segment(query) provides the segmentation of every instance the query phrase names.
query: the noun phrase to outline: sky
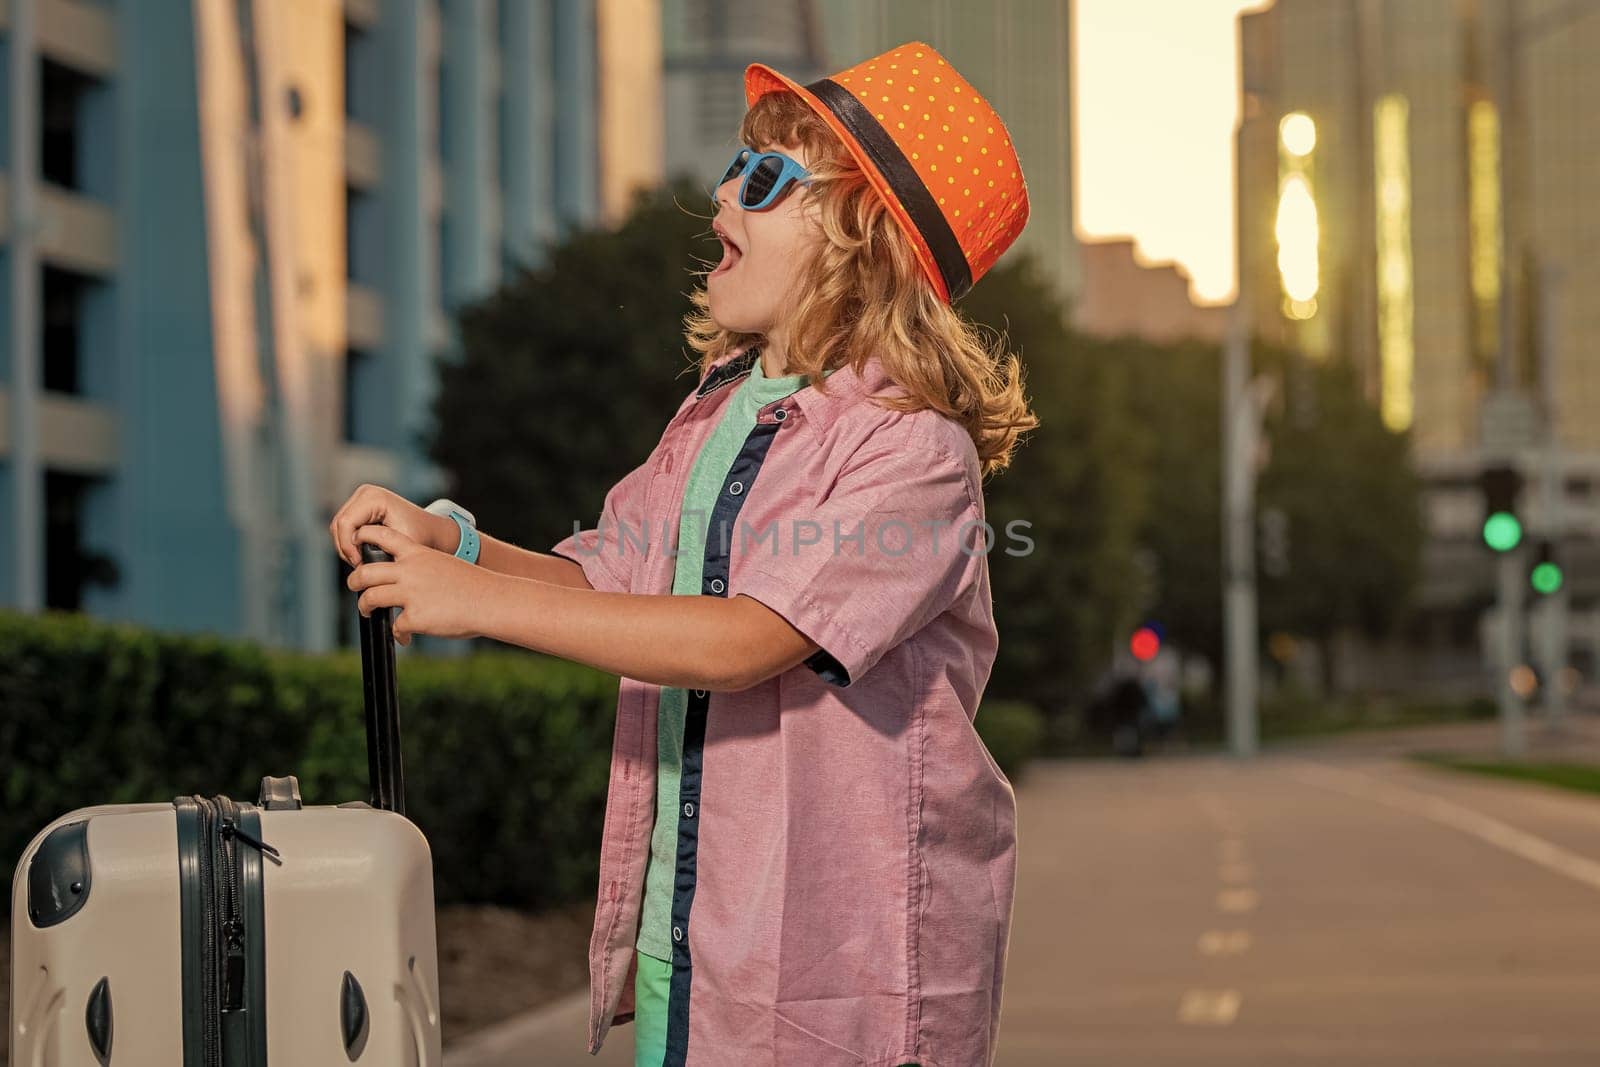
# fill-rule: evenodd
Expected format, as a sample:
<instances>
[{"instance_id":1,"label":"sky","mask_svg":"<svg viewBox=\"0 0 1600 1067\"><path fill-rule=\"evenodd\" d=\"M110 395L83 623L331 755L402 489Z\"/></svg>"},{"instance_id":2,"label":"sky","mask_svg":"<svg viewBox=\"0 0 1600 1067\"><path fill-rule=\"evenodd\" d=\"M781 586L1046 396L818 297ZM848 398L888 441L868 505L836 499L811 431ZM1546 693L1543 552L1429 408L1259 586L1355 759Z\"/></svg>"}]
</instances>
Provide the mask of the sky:
<instances>
[{"instance_id":1,"label":"sky","mask_svg":"<svg viewBox=\"0 0 1600 1067\"><path fill-rule=\"evenodd\" d=\"M1079 238L1133 237L1142 262L1177 262L1192 278L1191 298L1200 303L1231 302L1234 290L1233 134L1239 111L1237 15L1270 6L1268 0L1073 0L1074 197Z\"/></svg>"}]
</instances>

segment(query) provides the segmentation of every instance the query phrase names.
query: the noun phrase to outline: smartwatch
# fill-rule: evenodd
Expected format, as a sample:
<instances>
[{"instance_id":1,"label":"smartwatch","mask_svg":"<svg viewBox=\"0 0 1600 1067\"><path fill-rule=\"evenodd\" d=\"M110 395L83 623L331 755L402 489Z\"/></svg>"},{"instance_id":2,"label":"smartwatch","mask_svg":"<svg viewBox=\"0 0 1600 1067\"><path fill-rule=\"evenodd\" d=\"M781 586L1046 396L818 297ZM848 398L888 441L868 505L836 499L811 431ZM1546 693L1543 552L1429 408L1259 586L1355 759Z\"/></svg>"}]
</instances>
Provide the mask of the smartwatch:
<instances>
[{"instance_id":1,"label":"smartwatch","mask_svg":"<svg viewBox=\"0 0 1600 1067\"><path fill-rule=\"evenodd\" d=\"M454 556L476 565L479 555L481 541L476 529L475 519L471 512L445 497L434 501L425 508L428 513L450 517L456 524L459 531L459 540Z\"/></svg>"}]
</instances>

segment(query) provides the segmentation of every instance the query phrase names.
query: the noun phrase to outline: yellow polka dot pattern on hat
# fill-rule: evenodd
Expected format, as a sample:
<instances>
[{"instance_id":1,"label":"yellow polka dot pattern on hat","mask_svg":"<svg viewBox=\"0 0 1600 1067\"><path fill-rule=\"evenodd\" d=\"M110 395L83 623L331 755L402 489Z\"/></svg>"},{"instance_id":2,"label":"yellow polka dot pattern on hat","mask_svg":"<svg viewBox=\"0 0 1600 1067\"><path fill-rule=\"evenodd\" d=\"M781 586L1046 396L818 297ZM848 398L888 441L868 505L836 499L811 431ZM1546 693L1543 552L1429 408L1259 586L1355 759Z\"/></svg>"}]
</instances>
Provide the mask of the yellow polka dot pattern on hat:
<instances>
[{"instance_id":1,"label":"yellow polka dot pattern on hat","mask_svg":"<svg viewBox=\"0 0 1600 1067\"><path fill-rule=\"evenodd\" d=\"M1029 213L1026 183L1008 132L992 106L932 46L913 40L830 76L897 147L957 240L975 283L1013 243L1026 224ZM746 97L751 103L762 93L790 88L799 91L851 148L879 191L888 197L931 277L938 273L932 250L913 224L902 197L889 186L888 176L879 171L870 152L860 146L824 102L761 64L752 64L746 76Z\"/></svg>"}]
</instances>

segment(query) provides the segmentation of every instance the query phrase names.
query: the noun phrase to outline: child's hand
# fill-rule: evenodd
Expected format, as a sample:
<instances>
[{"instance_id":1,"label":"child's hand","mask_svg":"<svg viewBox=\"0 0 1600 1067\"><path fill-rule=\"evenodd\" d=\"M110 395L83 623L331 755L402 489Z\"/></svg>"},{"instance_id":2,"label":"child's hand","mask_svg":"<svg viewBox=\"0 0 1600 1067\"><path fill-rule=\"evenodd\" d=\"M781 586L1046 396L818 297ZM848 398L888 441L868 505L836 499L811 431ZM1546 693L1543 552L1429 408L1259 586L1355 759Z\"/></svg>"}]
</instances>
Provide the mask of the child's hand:
<instances>
[{"instance_id":1,"label":"child's hand","mask_svg":"<svg viewBox=\"0 0 1600 1067\"><path fill-rule=\"evenodd\" d=\"M367 524L383 524L396 530L420 545L439 550L453 552L459 535L453 521L447 517L432 514L388 489L373 484L363 484L356 489L338 510L330 523L330 531L337 553L353 568L361 563L356 532ZM443 546L448 540L449 548Z\"/></svg>"},{"instance_id":2,"label":"child's hand","mask_svg":"<svg viewBox=\"0 0 1600 1067\"><path fill-rule=\"evenodd\" d=\"M493 576L474 565L420 544L402 532L383 525L365 525L355 531L354 543L372 543L391 555L392 562L361 563L352 572L347 582L350 589L359 592L358 609L364 618L374 610L389 607L402 609L394 615L392 631L397 644L408 645L412 634L419 633L450 638L478 637L475 622L480 618L485 584Z\"/></svg>"}]
</instances>

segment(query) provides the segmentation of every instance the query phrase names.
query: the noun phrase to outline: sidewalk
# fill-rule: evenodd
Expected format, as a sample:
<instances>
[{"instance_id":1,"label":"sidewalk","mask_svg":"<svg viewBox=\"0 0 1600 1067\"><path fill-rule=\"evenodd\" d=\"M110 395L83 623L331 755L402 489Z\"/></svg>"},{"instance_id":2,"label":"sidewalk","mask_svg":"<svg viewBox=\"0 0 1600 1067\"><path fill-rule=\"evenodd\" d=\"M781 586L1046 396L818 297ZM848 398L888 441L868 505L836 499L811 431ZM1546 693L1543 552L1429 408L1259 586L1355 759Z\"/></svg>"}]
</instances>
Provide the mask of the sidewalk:
<instances>
[{"instance_id":1,"label":"sidewalk","mask_svg":"<svg viewBox=\"0 0 1600 1067\"><path fill-rule=\"evenodd\" d=\"M1459 1008L1453 997L1475 995L1495 982L1495 956L1451 991L1449 977L1466 964L1452 958L1413 987L1401 981L1420 958L1466 952L1499 923L1506 953L1549 906L1574 907L1572 887L1520 859L1507 859L1457 831L1302 785L1294 787L1280 770L1302 759L1388 774L1510 817L1526 808L1532 828L1568 848L1590 854L1599 807L1524 786L1386 762L1419 751L1498 759L1499 724L1485 721L1324 737L1270 746L1262 758L1242 764L1214 755L1182 760L1043 762L1018 791L1019 819L1052 834L1035 838L1020 859L1016 921L1031 934L1013 937L999 1062L1014 1067L1055 1067L1069 1047L1087 1062L1263 1065L1282 1063L1296 1040L1324 1041L1330 1062L1434 1062L1448 1048L1465 1064L1510 1062L1492 1042L1473 1052L1471 1028L1438 1020ZM1199 931L1222 920L1207 914L1216 830L1202 816L1213 808L1230 810L1244 827L1263 885L1294 906L1256 921L1251 1013L1270 1025L1259 1033L1244 1026L1201 1043L1194 1027L1171 1019L1179 992L1165 986L1190 969L1201 989L1219 964L1194 956ZM586 1054L587 990L471 1036L446 1052L445 1067L632 1066L633 1025L613 1027L599 1056ZM1373 941L1355 946L1370 957L1408 944L1425 956L1388 962L1396 974L1369 974L1360 960L1341 962L1344 983L1298 1001L1287 993L1317 977L1317 966L1342 952L1349 901L1374 894ZM1600 762L1600 716L1574 713L1557 734L1532 715L1526 724L1527 760ZM1499 914L1470 901L1437 930L1423 921L1457 893L1494 891L1531 903ZM1350 1037L1351 1019L1325 1018L1315 1009L1319 996L1337 994L1370 1028ZM1439 856L1458 853L1472 876L1429 884L1428 873ZM1419 909L1409 922L1390 930L1381 911L1403 897ZM1325 912L1312 922L1300 910L1319 885L1334 887ZM1549 1060L1531 1054L1514 1062L1568 1064L1567 1049L1551 1047ZM1570 993L1559 967L1535 977ZM1150 926L1165 918L1192 922L1151 936ZM1412 1026L1418 1011L1434 1013L1433 1028ZM1560 1040L1587 1041L1589 1032L1578 1027ZM1552 1021L1572 1030L1574 1016L1557 1014ZM1498 1014L1466 1013L1481 1026ZM1079 897L1063 913L1062 892ZM1554 899L1542 904L1530 896L1536 889ZM1192 917L1175 901L1192 899ZM1359 865L1363 878L1345 881Z\"/></svg>"},{"instance_id":2,"label":"sidewalk","mask_svg":"<svg viewBox=\"0 0 1600 1067\"><path fill-rule=\"evenodd\" d=\"M543 1067L576 1067L581 1064L601 1067L633 1067L633 1027L631 1023L611 1028L598 1057L586 1053L589 997L586 989L567 996L538 1010L509 1020L473 1034L461 1043L446 1050L444 1067L523 1067L535 1063Z\"/></svg>"}]
</instances>

